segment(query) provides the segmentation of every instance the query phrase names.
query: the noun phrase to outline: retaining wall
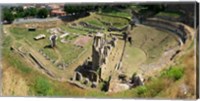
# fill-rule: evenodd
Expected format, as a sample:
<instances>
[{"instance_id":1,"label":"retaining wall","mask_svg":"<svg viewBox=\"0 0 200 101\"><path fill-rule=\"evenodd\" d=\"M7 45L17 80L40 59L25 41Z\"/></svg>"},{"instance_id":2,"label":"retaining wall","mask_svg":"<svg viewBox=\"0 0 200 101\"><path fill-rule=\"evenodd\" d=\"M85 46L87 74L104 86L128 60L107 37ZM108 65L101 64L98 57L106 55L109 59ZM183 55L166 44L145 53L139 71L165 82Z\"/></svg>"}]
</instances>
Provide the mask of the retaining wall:
<instances>
[{"instance_id":1,"label":"retaining wall","mask_svg":"<svg viewBox=\"0 0 200 101\"><path fill-rule=\"evenodd\" d=\"M146 20L141 24L143 24L153 26L160 28L165 29L174 33L179 37L182 44L185 44L187 40L187 39L191 38L191 32L185 27L186 26L180 23L176 23L164 20L163 20L156 18L150 18Z\"/></svg>"}]
</instances>

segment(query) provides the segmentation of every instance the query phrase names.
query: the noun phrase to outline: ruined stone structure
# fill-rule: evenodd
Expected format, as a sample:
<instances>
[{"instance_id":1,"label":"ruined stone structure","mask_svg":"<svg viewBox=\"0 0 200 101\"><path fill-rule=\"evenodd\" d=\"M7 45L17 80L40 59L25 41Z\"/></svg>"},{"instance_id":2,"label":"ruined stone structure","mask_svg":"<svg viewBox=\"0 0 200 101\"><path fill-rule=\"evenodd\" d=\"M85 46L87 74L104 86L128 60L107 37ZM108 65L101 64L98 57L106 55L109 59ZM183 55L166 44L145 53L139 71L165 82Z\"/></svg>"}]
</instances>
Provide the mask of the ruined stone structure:
<instances>
[{"instance_id":1,"label":"ruined stone structure","mask_svg":"<svg viewBox=\"0 0 200 101\"><path fill-rule=\"evenodd\" d=\"M111 36L106 37L106 34L98 33L94 36L93 42L92 49L92 60L89 59L89 58L83 63L82 68L77 69L77 70L74 75L73 80L74 81L82 81L85 85L89 85L92 88L97 88L99 83L102 82L107 82L105 85L105 91L112 92L117 92L129 89L133 87L134 86L143 85L143 82L140 77L136 77L129 79L131 78L126 78L122 79L120 76L124 74L122 73L120 68L122 68L122 61L123 53L125 48L121 49L118 49L124 46L118 46L121 45L116 36ZM129 34L125 33L125 35L120 37L124 37L124 42L125 40L124 47L127 40L128 42L129 40ZM126 77L126 76L127 75L123 76ZM83 77L83 82L82 80Z\"/></svg>"},{"instance_id":2,"label":"ruined stone structure","mask_svg":"<svg viewBox=\"0 0 200 101\"><path fill-rule=\"evenodd\" d=\"M98 76L99 74L99 79L105 80L107 77L107 75L104 75L105 68L109 68L110 67L106 67L107 62L108 64L108 59L109 55L112 50L112 48L116 46L116 44L117 38L114 38L114 37L109 41L106 40L103 34L99 33L98 32L94 38L94 40L92 48L92 70L97 72Z\"/></svg>"},{"instance_id":3,"label":"ruined stone structure","mask_svg":"<svg viewBox=\"0 0 200 101\"><path fill-rule=\"evenodd\" d=\"M51 46L52 48L56 46L56 43L57 35L55 34L50 36Z\"/></svg>"}]
</instances>

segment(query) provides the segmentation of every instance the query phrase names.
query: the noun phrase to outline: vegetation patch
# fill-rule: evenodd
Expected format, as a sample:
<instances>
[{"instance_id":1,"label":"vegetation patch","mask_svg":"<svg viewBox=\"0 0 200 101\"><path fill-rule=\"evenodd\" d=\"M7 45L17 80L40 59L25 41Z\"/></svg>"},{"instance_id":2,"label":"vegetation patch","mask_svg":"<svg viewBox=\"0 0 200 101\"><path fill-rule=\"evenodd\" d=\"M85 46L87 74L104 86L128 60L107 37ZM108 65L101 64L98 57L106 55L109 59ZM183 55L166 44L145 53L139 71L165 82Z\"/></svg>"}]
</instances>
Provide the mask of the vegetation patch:
<instances>
[{"instance_id":1,"label":"vegetation patch","mask_svg":"<svg viewBox=\"0 0 200 101\"><path fill-rule=\"evenodd\" d=\"M52 85L49 83L50 82L45 79L41 77L37 77L39 78L36 78L36 80L34 84L34 89L37 96L41 96L42 95L43 96L52 95L53 93Z\"/></svg>"},{"instance_id":2,"label":"vegetation patch","mask_svg":"<svg viewBox=\"0 0 200 101\"><path fill-rule=\"evenodd\" d=\"M166 71L161 74L163 75L161 76L166 77L175 81L180 79L183 75L184 73L184 69L181 67L171 67Z\"/></svg>"},{"instance_id":3,"label":"vegetation patch","mask_svg":"<svg viewBox=\"0 0 200 101\"><path fill-rule=\"evenodd\" d=\"M158 12L160 13L156 14L156 16L167 17L173 18L177 19L181 17L182 13L178 12L173 12L165 11L161 11L163 12Z\"/></svg>"},{"instance_id":4,"label":"vegetation patch","mask_svg":"<svg viewBox=\"0 0 200 101\"><path fill-rule=\"evenodd\" d=\"M78 37L78 35L69 35L64 38L67 40L72 40Z\"/></svg>"},{"instance_id":5,"label":"vegetation patch","mask_svg":"<svg viewBox=\"0 0 200 101\"><path fill-rule=\"evenodd\" d=\"M88 32L83 30L77 28L77 29L70 28L69 26L59 26L66 31L66 32L80 34L86 34Z\"/></svg>"},{"instance_id":6,"label":"vegetation patch","mask_svg":"<svg viewBox=\"0 0 200 101\"><path fill-rule=\"evenodd\" d=\"M111 9L103 9L102 12L102 14L105 14L115 16L127 18L131 18L131 15L130 10L125 10Z\"/></svg>"},{"instance_id":7,"label":"vegetation patch","mask_svg":"<svg viewBox=\"0 0 200 101\"><path fill-rule=\"evenodd\" d=\"M19 56L19 55L7 52L3 51L3 58L4 58L8 59L8 63L14 67L15 68L19 69L21 72L26 74L31 72L32 70L30 67L23 63ZM11 50L6 50L9 51Z\"/></svg>"}]
</instances>

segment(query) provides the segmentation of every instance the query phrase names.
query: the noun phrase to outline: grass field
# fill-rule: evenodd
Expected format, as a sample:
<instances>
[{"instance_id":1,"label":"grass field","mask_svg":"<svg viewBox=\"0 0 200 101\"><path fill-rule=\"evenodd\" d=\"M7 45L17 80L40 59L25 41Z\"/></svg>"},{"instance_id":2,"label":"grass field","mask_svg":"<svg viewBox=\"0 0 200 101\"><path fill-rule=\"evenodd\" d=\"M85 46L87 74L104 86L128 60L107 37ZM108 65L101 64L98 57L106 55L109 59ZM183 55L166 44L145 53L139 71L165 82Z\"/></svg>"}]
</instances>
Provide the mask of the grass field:
<instances>
[{"instance_id":1,"label":"grass field","mask_svg":"<svg viewBox=\"0 0 200 101\"><path fill-rule=\"evenodd\" d=\"M32 47L37 50L42 49L49 57L53 59L57 59L59 58L57 52L56 54L55 50L47 48L44 48L45 46L50 44L50 40L48 38L50 35L50 33L47 33L46 29L38 29L37 31L33 32L28 31L26 28L21 28L15 27L10 30L13 35L16 39L18 41L22 43L24 42L29 44ZM66 63L68 63L77 57L78 57L79 53L80 53L85 49L78 47L75 46L71 43L65 44L60 42L58 38L57 45L57 49L60 53L63 59ZM46 39L35 41L33 38L38 35L40 34L44 34L48 37L44 38ZM80 31L74 31L74 33L76 33ZM67 30L68 31L71 33L72 33L71 31ZM77 33L79 34L81 33ZM72 41L73 43L73 40Z\"/></svg>"},{"instance_id":2,"label":"grass field","mask_svg":"<svg viewBox=\"0 0 200 101\"><path fill-rule=\"evenodd\" d=\"M92 25L105 28L109 27L105 25L101 22L102 21L107 23L111 23L114 27L121 28L128 24L128 20L123 18L117 17L113 17L105 15L98 14L92 13L91 16L84 18L80 19L77 21L75 22L82 22L80 21L86 22ZM100 18L101 21L99 21Z\"/></svg>"},{"instance_id":3,"label":"grass field","mask_svg":"<svg viewBox=\"0 0 200 101\"><path fill-rule=\"evenodd\" d=\"M120 18L116 18L118 17L114 18L109 16L103 15L97 17L99 18L105 22L113 23L111 24L116 27L121 28L123 27L129 23L128 20Z\"/></svg>"},{"instance_id":4,"label":"grass field","mask_svg":"<svg viewBox=\"0 0 200 101\"><path fill-rule=\"evenodd\" d=\"M129 18L130 20L131 16L131 13L129 9L123 10L119 10L115 9L117 10L110 9L112 10L106 9L104 9L104 11L103 9L101 13L103 14L115 16Z\"/></svg>"},{"instance_id":5,"label":"grass field","mask_svg":"<svg viewBox=\"0 0 200 101\"><path fill-rule=\"evenodd\" d=\"M177 40L173 37L172 33L165 31L156 29L153 27L144 26L140 26L135 28L134 29L131 34L132 34L133 40L133 46L137 47L143 50L147 56L147 58L146 63L150 63L157 60L165 50L170 49L178 45L178 44Z\"/></svg>"},{"instance_id":6,"label":"grass field","mask_svg":"<svg viewBox=\"0 0 200 101\"><path fill-rule=\"evenodd\" d=\"M125 53L123 59L123 71L125 71L126 75L130 77L136 72L137 72L138 69L140 64L144 62L145 62L146 58L147 58L146 55L143 50L140 49L129 45L129 44L128 42L125 50Z\"/></svg>"}]
</instances>

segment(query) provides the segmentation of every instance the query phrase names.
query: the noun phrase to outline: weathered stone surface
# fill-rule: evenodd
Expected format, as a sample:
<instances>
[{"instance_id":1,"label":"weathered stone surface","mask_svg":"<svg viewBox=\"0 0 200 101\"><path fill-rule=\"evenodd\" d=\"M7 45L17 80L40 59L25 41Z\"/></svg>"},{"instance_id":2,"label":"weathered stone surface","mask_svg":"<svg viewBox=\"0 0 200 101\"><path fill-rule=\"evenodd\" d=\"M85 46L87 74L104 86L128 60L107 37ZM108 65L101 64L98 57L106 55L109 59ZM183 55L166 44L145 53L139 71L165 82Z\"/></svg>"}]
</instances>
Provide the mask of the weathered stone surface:
<instances>
[{"instance_id":1,"label":"weathered stone surface","mask_svg":"<svg viewBox=\"0 0 200 101\"><path fill-rule=\"evenodd\" d=\"M52 35L51 35L49 39L50 39L51 43L51 46L52 48L56 46L56 42L57 36L56 34Z\"/></svg>"},{"instance_id":2,"label":"weathered stone surface","mask_svg":"<svg viewBox=\"0 0 200 101\"><path fill-rule=\"evenodd\" d=\"M75 80L80 81L82 81L82 74L79 72L77 72L75 73L76 77L75 75Z\"/></svg>"},{"instance_id":3,"label":"weathered stone surface","mask_svg":"<svg viewBox=\"0 0 200 101\"><path fill-rule=\"evenodd\" d=\"M92 83L91 87L94 88L95 88L99 85L98 84L97 82L92 82Z\"/></svg>"},{"instance_id":4,"label":"weathered stone surface","mask_svg":"<svg viewBox=\"0 0 200 101\"><path fill-rule=\"evenodd\" d=\"M89 71L90 75L90 80L95 82L99 82L99 75L94 71L91 70Z\"/></svg>"},{"instance_id":5,"label":"weathered stone surface","mask_svg":"<svg viewBox=\"0 0 200 101\"><path fill-rule=\"evenodd\" d=\"M143 81L144 83L144 78L139 74L137 75L132 78L132 84L133 82L134 86L137 86L144 85Z\"/></svg>"},{"instance_id":6,"label":"weathered stone surface","mask_svg":"<svg viewBox=\"0 0 200 101\"><path fill-rule=\"evenodd\" d=\"M89 83L89 79L87 77L84 82L85 86L86 85Z\"/></svg>"},{"instance_id":7,"label":"weathered stone surface","mask_svg":"<svg viewBox=\"0 0 200 101\"><path fill-rule=\"evenodd\" d=\"M105 73L104 69L105 71L107 67L104 66L107 65L109 60L110 59L108 59L111 53L112 53L113 47L114 46L116 46L117 39L116 37L112 37L112 39L110 40L106 40L105 36L103 35L105 34L97 33L95 37L94 36L94 40L92 50L92 70L97 71L99 76L101 79L105 79L107 75L105 77L104 71ZM105 78L102 78L103 77Z\"/></svg>"},{"instance_id":8,"label":"weathered stone surface","mask_svg":"<svg viewBox=\"0 0 200 101\"><path fill-rule=\"evenodd\" d=\"M113 83L112 86L110 85L108 92L118 92L130 89L129 85L127 84L117 83Z\"/></svg>"}]
</instances>

